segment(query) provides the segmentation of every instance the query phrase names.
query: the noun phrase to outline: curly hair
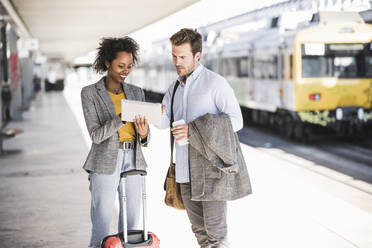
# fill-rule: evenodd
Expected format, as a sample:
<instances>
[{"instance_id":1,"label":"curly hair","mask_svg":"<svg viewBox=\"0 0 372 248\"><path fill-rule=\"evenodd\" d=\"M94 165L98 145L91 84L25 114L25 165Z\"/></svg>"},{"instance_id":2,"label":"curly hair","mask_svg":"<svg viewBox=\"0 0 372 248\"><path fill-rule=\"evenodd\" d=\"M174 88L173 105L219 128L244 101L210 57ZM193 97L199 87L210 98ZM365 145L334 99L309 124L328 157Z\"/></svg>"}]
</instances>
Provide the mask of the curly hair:
<instances>
[{"instance_id":1,"label":"curly hair","mask_svg":"<svg viewBox=\"0 0 372 248\"><path fill-rule=\"evenodd\" d=\"M108 70L105 63L107 60L111 64L112 61L117 57L117 53L124 51L132 54L134 66L138 61L138 56L139 46L137 42L133 39L127 36L126 36L122 38L102 38L98 48L97 47L98 52L93 65L94 70L98 73L102 73Z\"/></svg>"},{"instance_id":2,"label":"curly hair","mask_svg":"<svg viewBox=\"0 0 372 248\"><path fill-rule=\"evenodd\" d=\"M171 36L170 39L172 45L178 46L183 44L185 43L189 43L191 47L193 56L198 52L202 53L202 35L195 29L196 30L185 28L184 28L179 31Z\"/></svg>"}]
</instances>

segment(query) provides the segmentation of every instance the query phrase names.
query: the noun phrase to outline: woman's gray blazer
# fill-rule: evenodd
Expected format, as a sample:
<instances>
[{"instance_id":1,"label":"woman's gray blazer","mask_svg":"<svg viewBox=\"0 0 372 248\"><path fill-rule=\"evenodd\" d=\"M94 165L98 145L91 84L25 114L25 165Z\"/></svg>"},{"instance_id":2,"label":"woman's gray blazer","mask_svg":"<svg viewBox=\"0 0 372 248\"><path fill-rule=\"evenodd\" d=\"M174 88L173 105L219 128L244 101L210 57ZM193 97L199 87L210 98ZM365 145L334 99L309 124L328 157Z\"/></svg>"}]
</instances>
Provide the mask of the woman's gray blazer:
<instances>
[{"instance_id":1,"label":"woman's gray blazer","mask_svg":"<svg viewBox=\"0 0 372 248\"><path fill-rule=\"evenodd\" d=\"M94 84L84 87L81 92L82 107L88 131L92 141L92 146L83 167L87 172L94 172L102 174L111 174L115 171L117 156L120 142L119 131L118 133L119 128L123 126L121 119L115 114L115 108L111 99L106 90L103 77L101 80ZM145 101L144 93L141 88L125 83L121 83L127 99L141 101ZM147 146L151 135L148 135L146 143L136 142L135 163L136 169L141 170L145 170L147 166L142 151L141 146ZM140 141L140 137L136 130L136 140Z\"/></svg>"}]
</instances>

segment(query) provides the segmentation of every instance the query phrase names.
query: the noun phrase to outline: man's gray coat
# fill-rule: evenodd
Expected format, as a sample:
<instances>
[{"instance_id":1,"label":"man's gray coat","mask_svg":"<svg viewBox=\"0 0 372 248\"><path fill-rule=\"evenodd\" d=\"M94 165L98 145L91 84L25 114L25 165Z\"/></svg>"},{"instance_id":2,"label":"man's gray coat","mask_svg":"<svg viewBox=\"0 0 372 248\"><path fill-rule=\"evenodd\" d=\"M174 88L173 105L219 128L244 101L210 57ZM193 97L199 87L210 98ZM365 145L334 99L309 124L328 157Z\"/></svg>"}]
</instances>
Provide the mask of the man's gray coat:
<instances>
[{"instance_id":1,"label":"man's gray coat","mask_svg":"<svg viewBox=\"0 0 372 248\"><path fill-rule=\"evenodd\" d=\"M189 123L189 154L191 193L191 199L199 201L225 201L238 199L252 193L251 184L237 134L233 130L231 122L227 114L206 114Z\"/></svg>"},{"instance_id":2,"label":"man's gray coat","mask_svg":"<svg viewBox=\"0 0 372 248\"><path fill-rule=\"evenodd\" d=\"M83 167L87 172L94 172L102 174L110 174L114 173L120 141L119 132L118 133L119 128L123 126L121 119L115 114L115 108L111 99L106 90L103 78L96 83L85 87L82 89L81 94L82 105L87 128L92 141L92 146ZM141 101L145 101L144 93L141 88L125 83L121 83L127 99ZM149 134L146 143L136 142L135 163L136 169L141 170L145 170L147 166L142 151L141 146L146 146L150 138ZM137 141L140 141L140 137L136 130Z\"/></svg>"}]
</instances>

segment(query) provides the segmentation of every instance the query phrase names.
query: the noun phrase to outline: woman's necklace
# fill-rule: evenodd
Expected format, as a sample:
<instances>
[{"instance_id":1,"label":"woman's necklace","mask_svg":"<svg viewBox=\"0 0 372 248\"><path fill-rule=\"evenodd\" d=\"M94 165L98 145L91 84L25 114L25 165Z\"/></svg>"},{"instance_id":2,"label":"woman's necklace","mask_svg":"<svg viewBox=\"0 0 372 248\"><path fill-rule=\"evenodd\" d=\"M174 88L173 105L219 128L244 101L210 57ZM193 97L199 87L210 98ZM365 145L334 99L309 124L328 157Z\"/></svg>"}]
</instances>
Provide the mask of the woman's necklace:
<instances>
[{"instance_id":1,"label":"woman's necklace","mask_svg":"<svg viewBox=\"0 0 372 248\"><path fill-rule=\"evenodd\" d=\"M108 88L108 92L109 91L114 94L120 94L122 91L121 87L117 89L112 89Z\"/></svg>"},{"instance_id":2,"label":"woman's necklace","mask_svg":"<svg viewBox=\"0 0 372 248\"><path fill-rule=\"evenodd\" d=\"M110 92L114 94L120 94L122 91L122 87L120 86L116 89L109 88L105 80L105 85L107 90Z\"/></svg>"}]
</instances>

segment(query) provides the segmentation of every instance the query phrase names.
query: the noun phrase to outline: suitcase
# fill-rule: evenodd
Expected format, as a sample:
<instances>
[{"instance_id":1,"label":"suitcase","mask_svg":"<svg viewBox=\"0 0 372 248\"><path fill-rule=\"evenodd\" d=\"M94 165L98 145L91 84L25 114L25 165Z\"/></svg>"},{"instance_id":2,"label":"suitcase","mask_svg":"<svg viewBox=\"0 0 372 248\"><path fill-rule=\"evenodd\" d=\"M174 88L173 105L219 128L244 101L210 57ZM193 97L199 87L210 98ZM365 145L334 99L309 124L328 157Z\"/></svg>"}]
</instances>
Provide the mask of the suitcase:
<instances>
[{"instance_id":1,"label":"suitcase","mask_svg":"<svg viewBox=\"0 0 372 248\"><path fill-rule=\"evenodd\" d=\"M122 195L123 212L122 217L123 215L123 230L127 230L127 219L125 182L127 176L136 175L141 175L142 179L142 190L143 212L143 230L128 230L128 232L125 231L114 235L110 235L102 239L100 248L130 248L134 247L139 248L159 248L160 241L158 237L154 234L147 231L146 225L147 217L147 210L146 187L146 179L147 172L140 170L131 170L121 173L122 183L122 187L123 197Z\"/></svg>"}]
</instances>

